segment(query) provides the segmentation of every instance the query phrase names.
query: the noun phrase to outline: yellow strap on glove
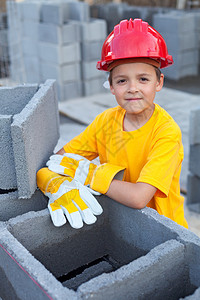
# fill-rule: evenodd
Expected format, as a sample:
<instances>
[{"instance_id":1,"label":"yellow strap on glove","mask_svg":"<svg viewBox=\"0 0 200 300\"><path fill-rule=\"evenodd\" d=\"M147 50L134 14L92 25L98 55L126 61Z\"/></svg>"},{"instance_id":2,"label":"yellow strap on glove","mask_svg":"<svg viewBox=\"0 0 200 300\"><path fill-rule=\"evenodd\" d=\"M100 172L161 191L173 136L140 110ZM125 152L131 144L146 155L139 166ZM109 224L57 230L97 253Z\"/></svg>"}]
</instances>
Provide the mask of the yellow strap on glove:
<instances>
[{"instance_id":1,"label":"yellow strap on glove","mask_svg":"<svg viewBox=\"0 0 200 300\"><path fill-rule=\"evenodd\" d=\"M55 226L61 226L65 224L67 219L72 227L77 229L83 227L83 221L87 224L91 224L95 223L96 219L95 215L99 215L103 212L102 208L92 194L88 190L88 189L78 182L69 177L62 176L51 171L47 168L41 168L37 173L37 184L39 188L49 199L48 207L52 221Z\"/></svg>"},{"instance_id":2,"label":"yellow strap on glove","mask_svg":"<svg viewBox=\"0 0 200 300\"><path fill-rule=\"evenodd\" d=\"M116 179L122 180L125 168L120 166L113 165L109 163L105 163L100 165L94 164L94 163L79 155L71 153L66 153L63 155L55 155L51 156L49 161L46 163L49 169L55 172L66 176L70 176L82 184L90 187L94 191L101 192L99 193L105 194L108 190L112 180L115 178Z\"/></svg>"}]
</instances>

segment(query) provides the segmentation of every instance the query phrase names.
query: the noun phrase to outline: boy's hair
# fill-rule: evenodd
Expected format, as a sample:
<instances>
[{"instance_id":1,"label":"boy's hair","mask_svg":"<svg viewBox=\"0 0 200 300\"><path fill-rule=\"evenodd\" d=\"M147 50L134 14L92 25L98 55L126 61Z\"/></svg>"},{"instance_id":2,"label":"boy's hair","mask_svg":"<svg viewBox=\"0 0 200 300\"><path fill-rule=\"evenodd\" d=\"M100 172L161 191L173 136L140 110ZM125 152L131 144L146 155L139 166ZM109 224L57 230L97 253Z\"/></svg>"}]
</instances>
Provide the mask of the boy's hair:
<instances>
[{"instance_id":1,"label":"boy's hair","mask_svg":"<svg viewBox=\"0 0 200 300\"><path fill-rule=\"evenodd\" d=\"M155 70L158 82L159 81L160 82L161 73L160 69L154 66L153 66ZM112 69L109 74L108 80L110 85L111 87L112 85L112 73L113 69Z\"/></svg>"}]
</instances>

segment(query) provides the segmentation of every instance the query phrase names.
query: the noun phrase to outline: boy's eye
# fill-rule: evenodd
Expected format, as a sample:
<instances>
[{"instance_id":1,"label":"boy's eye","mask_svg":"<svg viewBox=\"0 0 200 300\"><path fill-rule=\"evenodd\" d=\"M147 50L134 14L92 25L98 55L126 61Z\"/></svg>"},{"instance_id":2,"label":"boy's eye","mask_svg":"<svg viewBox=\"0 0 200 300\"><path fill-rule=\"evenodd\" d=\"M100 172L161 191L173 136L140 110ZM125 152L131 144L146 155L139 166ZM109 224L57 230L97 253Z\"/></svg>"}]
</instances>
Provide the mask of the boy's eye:
<instances>
[{"instance_id":1,"label":"boy's eye","mask_svg":"<svg viewBox=\"0 0 200 300\"><path fill-rule=\"evenodd\" d=\"M139 79L143 82L148 81L148 78L144 77L142 77Z\"/></svg>"},{"instance_id":2,"label":"boy's eye","mask_svg":"<svg viewBox=\"0 0 200 300\"><path fill-rule=\"evenodd\" d=\"M118 84L126 82L126 80L125 79L121 79L117 81Z\"/></svg>"}]
</instances>

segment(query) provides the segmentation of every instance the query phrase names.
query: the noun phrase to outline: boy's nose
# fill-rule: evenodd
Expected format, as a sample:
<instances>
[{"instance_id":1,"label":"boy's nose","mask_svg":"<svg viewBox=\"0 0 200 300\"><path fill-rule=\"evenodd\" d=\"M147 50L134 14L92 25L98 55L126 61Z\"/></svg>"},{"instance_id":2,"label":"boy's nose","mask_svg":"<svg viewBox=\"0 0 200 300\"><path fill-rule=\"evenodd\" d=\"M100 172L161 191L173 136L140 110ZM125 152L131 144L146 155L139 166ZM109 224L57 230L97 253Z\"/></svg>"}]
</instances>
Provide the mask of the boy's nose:
<instances>
[{"instance_id":1,"label":"boy's nose","mask_svg":"<svg viewBox=\"0 0 200 300\"><path fill-rule=\"evenodd\" d=\"M135 81L131 81L129 84L128 88L128 92L130 93L134 93L138 91L138 87L136 82Z\"/></svg>"}]
</instances>

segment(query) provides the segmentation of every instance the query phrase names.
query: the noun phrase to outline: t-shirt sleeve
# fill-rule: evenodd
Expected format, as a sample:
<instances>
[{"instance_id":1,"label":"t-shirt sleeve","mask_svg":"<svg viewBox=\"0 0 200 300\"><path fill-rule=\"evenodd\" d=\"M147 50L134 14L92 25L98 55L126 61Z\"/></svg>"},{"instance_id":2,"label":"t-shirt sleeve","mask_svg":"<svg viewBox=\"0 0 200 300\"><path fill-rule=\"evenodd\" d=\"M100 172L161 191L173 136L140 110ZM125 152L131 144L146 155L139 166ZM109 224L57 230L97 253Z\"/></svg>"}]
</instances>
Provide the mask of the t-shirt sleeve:
<instances>
[{"instance_id":1,"label":"t-shirt sleeve","mask_svg":"<svg viewBox=\"0 0 200 300\"><path fill-rule=\"evenodd\" d=\"M96 120L94 120L82 133L74 138L63 147L66 153L73 153L81 155L90 160L91 160L97 157L98 155L97 145L96 138Z\"/></svg>"},{"instance_id":2,"label":"t-shirt sleeve","mask_svg":"<svg viewBox=\"0 0 200 300\"><path fill-rule=\"evenodd\" d=\"M164 197L168 196L169 191L172 181L174 175L175 175L181 164L183 159L183 148L181 140L181 133L180 129L173 132L173 128L171 133L169 128L167 131L162 133L162 135L158 136L148 156L147 161L143 168L137 181L138 182L144 182L150 184L154 186L158 189L156 195L160 197Z\"/></svg>"}]
</instances>

